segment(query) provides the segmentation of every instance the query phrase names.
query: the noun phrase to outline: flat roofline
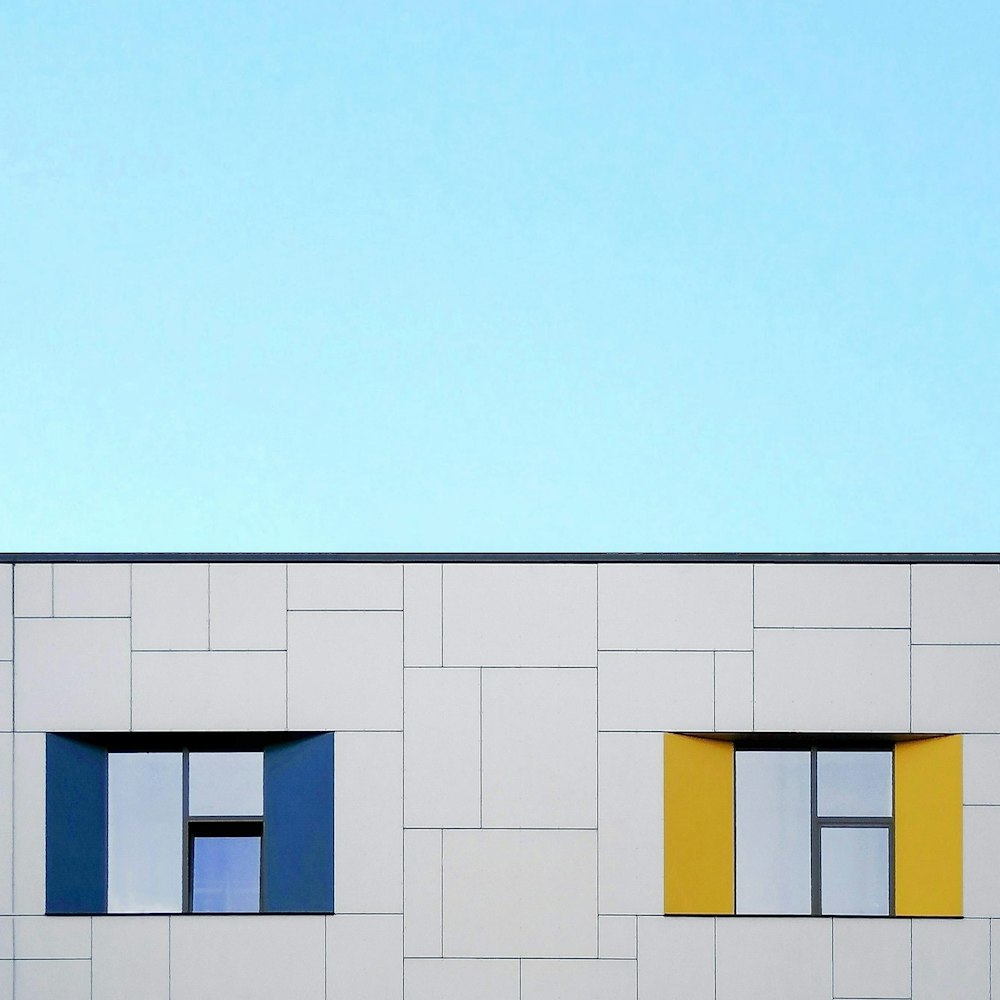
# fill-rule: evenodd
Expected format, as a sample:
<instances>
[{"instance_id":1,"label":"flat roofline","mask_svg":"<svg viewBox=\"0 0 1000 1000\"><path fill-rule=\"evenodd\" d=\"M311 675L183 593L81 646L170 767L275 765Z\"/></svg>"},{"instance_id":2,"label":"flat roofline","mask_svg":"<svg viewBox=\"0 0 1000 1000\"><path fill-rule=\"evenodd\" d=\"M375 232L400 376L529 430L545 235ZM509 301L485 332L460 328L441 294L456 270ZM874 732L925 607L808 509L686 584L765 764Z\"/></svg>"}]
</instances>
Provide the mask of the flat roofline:
<instances>
[{"instance_id":1,"label":"flat roofline","mask_svg":"<svg viewBox=\"0 0 1000 1000\"><path fill-rule=\"evenodd\" d=\"M0 553L0 563L153 563L214 562L244 563L275 562L309 563L516 563L585 564L610 563L720 563L933 564L985 564L1000 563L1000 552L960 553L948 552L631 552L344 552L29 552L25 553Z\"/></svg>"}]
</instances>

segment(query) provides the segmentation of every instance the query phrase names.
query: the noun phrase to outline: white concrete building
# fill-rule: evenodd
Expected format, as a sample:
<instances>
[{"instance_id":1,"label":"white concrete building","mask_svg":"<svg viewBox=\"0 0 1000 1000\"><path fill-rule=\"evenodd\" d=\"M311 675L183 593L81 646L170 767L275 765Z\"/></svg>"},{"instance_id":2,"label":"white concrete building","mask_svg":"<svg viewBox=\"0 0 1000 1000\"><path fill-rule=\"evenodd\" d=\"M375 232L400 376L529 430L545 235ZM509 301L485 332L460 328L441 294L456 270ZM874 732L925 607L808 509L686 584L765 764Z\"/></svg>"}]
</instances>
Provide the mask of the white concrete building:
<instances>
[{"instance_id":1,"label":"white concrete building","mask_svg":"<svg viewBox=\"0 0 1000 1000\"><path fill-rule=\"evenodd\" d=\"M1000 779L1000 555L770 556L391 556L284 555L82 556L0 554L0 1000L811 1000L1000 1000Z\"/></svg>"}]
</instances>

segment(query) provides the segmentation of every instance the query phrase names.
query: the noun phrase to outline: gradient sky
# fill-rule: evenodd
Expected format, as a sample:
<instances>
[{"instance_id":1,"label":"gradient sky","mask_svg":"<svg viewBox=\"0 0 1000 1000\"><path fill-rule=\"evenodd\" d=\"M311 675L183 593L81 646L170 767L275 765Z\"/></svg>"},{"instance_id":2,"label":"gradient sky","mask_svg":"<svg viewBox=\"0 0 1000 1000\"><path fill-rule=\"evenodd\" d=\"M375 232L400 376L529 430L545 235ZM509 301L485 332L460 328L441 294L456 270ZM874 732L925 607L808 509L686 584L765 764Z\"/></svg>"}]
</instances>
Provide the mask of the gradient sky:
<instances>
[{"instance_id":1,"label":"gradient sky","mask_svg":"<svg viewBox=\"0 0 1000 1000\"><path fill-rule=\"evenodd\" d=\"M1000 5L992 2L515 3L4 2L0 26L0 550L685 550L1000 550Z\"/></svg>"}]
</instances>

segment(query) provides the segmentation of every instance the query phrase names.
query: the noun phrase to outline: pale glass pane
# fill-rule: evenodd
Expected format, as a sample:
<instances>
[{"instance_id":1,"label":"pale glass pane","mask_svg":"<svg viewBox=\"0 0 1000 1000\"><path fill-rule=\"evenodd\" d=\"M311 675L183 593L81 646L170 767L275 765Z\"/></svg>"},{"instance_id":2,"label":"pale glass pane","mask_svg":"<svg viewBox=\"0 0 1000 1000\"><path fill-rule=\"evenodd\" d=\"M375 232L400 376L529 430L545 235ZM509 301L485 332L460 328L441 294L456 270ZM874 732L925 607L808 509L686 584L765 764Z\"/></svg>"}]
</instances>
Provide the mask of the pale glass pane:
<instances>
[{"instance_id":1,"label":"pale glass pane","mask_svg":"<svg viewBox=\"0 0 1000 1000\"><path fill-rule=\"evenodd\" d=\"M259 912L261 844L261 837L196 837L193 841L192 910L196 912L234 913L239 912Z\"/></svg>"},{"instance_id":2,"label":"pale glass pane","mask_svg":"<svg viewBox=\"0 0 1000 1000\"><path fill-rule=\"evenodd\" d=\"M263 752L206 752L189 754L189 813L193 816L260 816L263 812Z\"/></svg>"},{"instance_id":3,"label":"pale glass pane","mask_svg":"<svg viewBox=\"0 0 1000 1000\"><path fill-rule=\"evenodd\" d=\"M889 911L889 831L884 828L823 828L821 832L821 883L822 913L827 914L852 915L887 915Z\"/></svg>"},{"instance_id":4,"label":"pale glass pane","mask_svg":"<svg viewBox=\"0 0 1000 1000\"><path fill-rule=\"evenodd\" d=\"M892 815L892 751L835 751L824 751L817 754L817 775L818 815L834 817L887 817Z\"/></svg>"},{"instance_id":5,"label":"pale glass pane","mask_svg":"<svg viewBox=\"0 0 1000 1000\"><path fill-rule=\"evenodd\" d=\"M115 753L108 754L108 911L112 913L181 912L183 892L183 802L182 757L180 753Z\"/></svg>"},{"instance_id":6,"label":"pale glass pane","mask_svg":"<svg viewBox=\"0 0 1000 1000\"><path fill-rule=\"evenodd\" d=\"M811 912L811 759L808 751L738 751L736 756L736 913L773 914L807 914Z\"/></svg>"}]
</instances>

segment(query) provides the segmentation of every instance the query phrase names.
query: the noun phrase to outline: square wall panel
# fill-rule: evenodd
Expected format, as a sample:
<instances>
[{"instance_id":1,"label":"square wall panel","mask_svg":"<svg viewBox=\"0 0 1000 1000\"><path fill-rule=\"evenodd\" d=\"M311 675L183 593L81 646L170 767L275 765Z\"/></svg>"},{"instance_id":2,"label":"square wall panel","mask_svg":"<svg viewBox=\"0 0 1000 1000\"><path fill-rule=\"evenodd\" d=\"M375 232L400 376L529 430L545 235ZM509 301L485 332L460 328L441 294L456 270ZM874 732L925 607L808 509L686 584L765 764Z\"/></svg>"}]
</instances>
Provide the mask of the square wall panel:
<instances>
[{"instance_id":1,"label":"square wall panel","mask_svg":"<svg viewBox=\"0 0 1000 1000\"><path fill-rule=\"evenodd\" d=\"M597 956L597 834L589 831L537 830L444 831L444 950L447 957L593 957Z\"/></svg>"},{"instance_id":2,"label":"square wall panel","mask_svg":"<svg viewBox=\"0 0 1000 1000\"><path fill-rule=\"evenodd\" d=\"M284 564L276 563L251 564L222 563L210 565L209 590L210 618L210 648L222 650L281 650L286 648L286 572Z\"/></svg>"},{"instance_id":3,"label":"square wall panel","mask_svg":"<svg viewBox=\"0 0 1000 1000\"><path fill-rule=\"evenodd\" d=\"M289 726L296 729L341 730L399 730L402 726L403 681L402 672L402 615L398 612L332 612L315 611L289 613L288 685Z\"/></svg>"},{"instance_id":4,"label":"square wall panel","mask_svg":"<svg viewBox=\"0 0 1000 1000\"><path fill-rule=\"evenodd\" d=\"M912 692L913 706L912 723L914 732L971 733L1000 733L1000 646L970 645L966 646L914 646L912 652Z\"/></svg>"},{"instance_id":5,"label":"square wall panel","mask_svg":"<svg viewBox=\"0 0 1000 1000\"><path fill-rule=\"evenodd\" d=\"M1000 566L985 565L914 565L912 570L913 643L957 644L964 643L1000 643Z\"/></svg>"},{"instance_id":6,"label":"square wall panel","mask_svg":"<svg viewBox=\"0 0 1000 1000\"><path fill-rule=\"evenodd\" d=\"M139 650L207 650L209 639L209 568L207 564L136 564L132 568L132 648Z\"/></svg>"},{"instance_id":7,"label":"square wall panel","mask_svg":"<svg viewBox=\"0 0 1000 1000\"><path fill-rule=\"evenodd\" d=\"M910 996L910 976L911 956L910 941L911 929L909 920L895 918L886 920L838 918L834 920L834 995L840 1000L878 1000Z\"/></svg>"},{"instance_id":8,"label":"square wall panel","mask_svg":"<svg viewBox=\"0 0 1000 1000\"><path fill-rule=\"evenodd\" d=\"M541 564L446 564L443 569L444 665L473 666L596 666L596 567L584 565Z\"/></svg>"},{"instance_id":9,"label":"square wall panel","mask_svg":"<svg viewBox=\"0 0 1000 1000\"><path fill-rule=\"evenodd\" d=\"M130 679L129 621L121 619L25 619L17 621L15 675L15 724L17 729L34 731L125 730L129 729Z\"/></svg>"}]
</instances>

